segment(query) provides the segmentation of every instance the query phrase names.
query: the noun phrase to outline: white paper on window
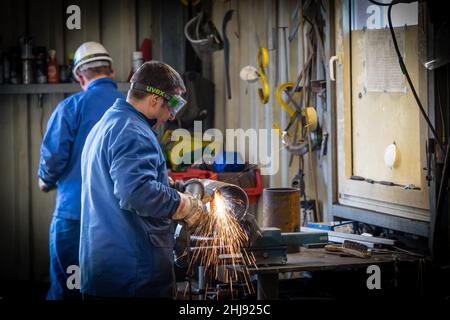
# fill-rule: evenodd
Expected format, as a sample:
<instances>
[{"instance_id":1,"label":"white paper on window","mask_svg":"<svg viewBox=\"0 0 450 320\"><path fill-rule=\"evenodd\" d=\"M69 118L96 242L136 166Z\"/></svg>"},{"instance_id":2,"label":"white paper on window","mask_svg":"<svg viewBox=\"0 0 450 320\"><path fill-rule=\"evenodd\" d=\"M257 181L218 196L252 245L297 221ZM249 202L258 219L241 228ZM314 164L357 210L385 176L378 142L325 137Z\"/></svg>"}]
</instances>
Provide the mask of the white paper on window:
<instances>
[{"instance_id":1,"label":"white paper on window","mask_svg":"<svg viewBox=\"0 0 450 320\"><path fill-rule=\"evenodd\" d=\"M367 29L364 32L365 62L365 84L367 92L406 92L406 88L405 77L401 71L398 59L390 33L389 28L373 30ZM405 29L403 27L394 29L400 51L404 59L405 37Z\"/></svg>"}]
</instances>

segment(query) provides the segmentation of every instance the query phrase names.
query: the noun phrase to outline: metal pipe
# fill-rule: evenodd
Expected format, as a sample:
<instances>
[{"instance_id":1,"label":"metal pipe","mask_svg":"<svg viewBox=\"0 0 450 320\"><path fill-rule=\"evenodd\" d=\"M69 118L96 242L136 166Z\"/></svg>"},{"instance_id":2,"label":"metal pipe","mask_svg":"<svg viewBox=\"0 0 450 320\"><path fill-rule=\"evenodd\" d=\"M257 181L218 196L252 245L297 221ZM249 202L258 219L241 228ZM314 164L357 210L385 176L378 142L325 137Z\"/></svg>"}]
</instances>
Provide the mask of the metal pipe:
<instances>
[{"instance_id":1,"label":"metal pipe","mask_svg":"<svg viewBox=\"0 0 450 320\"><path fill-rule=\"evenodd\" d=\"M207 179L202 179L200 180L203 184L205 192L205 195L209 195L212 197L218 192L225 198L232 207L231 208L235 215L238 220L244 217L248 210L249 206L249 200L247 195L245 191L239 186L220 181L213 180Z\"/></svg>"},{"instance_id":2,"label":"metal pipe","mask_svg":"<svg viewBox=\"0 0 450 320\"><path fill-rule=\"evenodd\" d=\"M299 232L301 223L300 222L300 190L293 188L265 188L263 192L263 222L264 227L273 227L280 228L282 232ZM298 252L299 248L298 246L288 246L288 252L292 253L294 252Z\"/></svg>"}]
</instances>

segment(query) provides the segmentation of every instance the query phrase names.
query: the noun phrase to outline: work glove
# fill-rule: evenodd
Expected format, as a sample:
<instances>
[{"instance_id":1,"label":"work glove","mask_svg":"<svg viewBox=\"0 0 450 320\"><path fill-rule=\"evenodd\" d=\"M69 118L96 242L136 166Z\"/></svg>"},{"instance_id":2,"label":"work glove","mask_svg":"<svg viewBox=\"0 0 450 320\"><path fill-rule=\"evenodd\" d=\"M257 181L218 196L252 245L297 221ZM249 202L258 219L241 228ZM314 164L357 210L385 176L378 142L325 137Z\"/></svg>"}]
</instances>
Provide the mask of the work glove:
<instances>
[{"instance_id":1,"label":"work glove","mask_svg":"<svg viewBox=\"0 0 450 320\"><path fill-rule=\"evenodd\" d=\"M202 201L196 198L191 195L178 192L180 196L180 203L176 211L171 218L174 220L184 220L188 226L188 228L198 225L202 218L206 213L206 209L205 209Z\"/></svg>"}]
</instances>

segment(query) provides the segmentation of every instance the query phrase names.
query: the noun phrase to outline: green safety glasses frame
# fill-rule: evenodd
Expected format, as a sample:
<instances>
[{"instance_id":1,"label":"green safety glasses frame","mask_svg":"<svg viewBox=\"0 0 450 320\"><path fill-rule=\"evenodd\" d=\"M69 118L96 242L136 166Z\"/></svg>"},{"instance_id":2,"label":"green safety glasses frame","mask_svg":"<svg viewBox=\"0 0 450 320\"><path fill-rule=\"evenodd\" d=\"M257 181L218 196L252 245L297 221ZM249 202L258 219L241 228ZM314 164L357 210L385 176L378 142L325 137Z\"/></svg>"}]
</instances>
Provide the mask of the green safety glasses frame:
<instances>
[{"instance_id":1,"label":"green safety glasses frame","mask_svg":"<svg viewBox=\"0 0 450 320\"><path fill-rule=\"evenodd\" d=\"M183 109L187 102L187 101L179 95L170 95L162 90L149 85L141 83L135 82L131 84L130 90L131 89L157 95L163 98L168 101L169 106L172 108L171 113L175 116Z\"/></svg>"}]
</instances>

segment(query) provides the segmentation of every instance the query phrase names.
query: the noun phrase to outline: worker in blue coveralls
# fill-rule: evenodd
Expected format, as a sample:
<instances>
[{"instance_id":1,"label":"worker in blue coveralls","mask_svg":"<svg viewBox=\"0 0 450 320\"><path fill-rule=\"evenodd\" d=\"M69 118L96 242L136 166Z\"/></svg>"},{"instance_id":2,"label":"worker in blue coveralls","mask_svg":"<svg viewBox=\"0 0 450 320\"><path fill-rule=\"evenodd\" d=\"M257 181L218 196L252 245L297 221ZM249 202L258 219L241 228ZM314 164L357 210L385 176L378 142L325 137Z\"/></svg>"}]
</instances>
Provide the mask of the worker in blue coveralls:
<instances>
[{"instance_id":1,"label":"worker in blue coveralls","mask_svg":"<svg viewBox=\"0 0 450 320\"><path fill-rule=\"evenodd\" d=\"M185 91L183 80L177 72L166 63L151 61L142 65L131 78L131 86L126 100L118 99L91 131L86 141L82 156L82 202L80 256L81 291L85 299L134 298L172 298L174 294L173 247L176 220L183 220L191 227L199 223L206 212L202 202L190 195L180 193L169 186L165 160L154 130L169 119L174 119L186 102L181 96Z\"/></svg>"},{"instance_id":2,"label":"worker in blue coveralls","mask_svg":"<svg viewBox=\"0 0 450 320\"><path fill-rule=\"evenodd\" d=\"M73 266L79 267L80 214L81 210L81 173L80 168L81 154L87 136L90 131L116 99L124 96L117 89L117 84L113 81L114 73L112 66L112 60L108 52L101 44L94 42L86 42L77 49L74 58L74 67L73 72L83 91L67 98L58 105L49 120L41 148L41 155L38 172L40 189L44 192L57 188L56 206L50 228L50 276L51 284L47 296L48 300L75 299L81 299L80 291L75 288L67 286L67 280L71 273L68 267Z\"/></svg>"}]
</instances>

